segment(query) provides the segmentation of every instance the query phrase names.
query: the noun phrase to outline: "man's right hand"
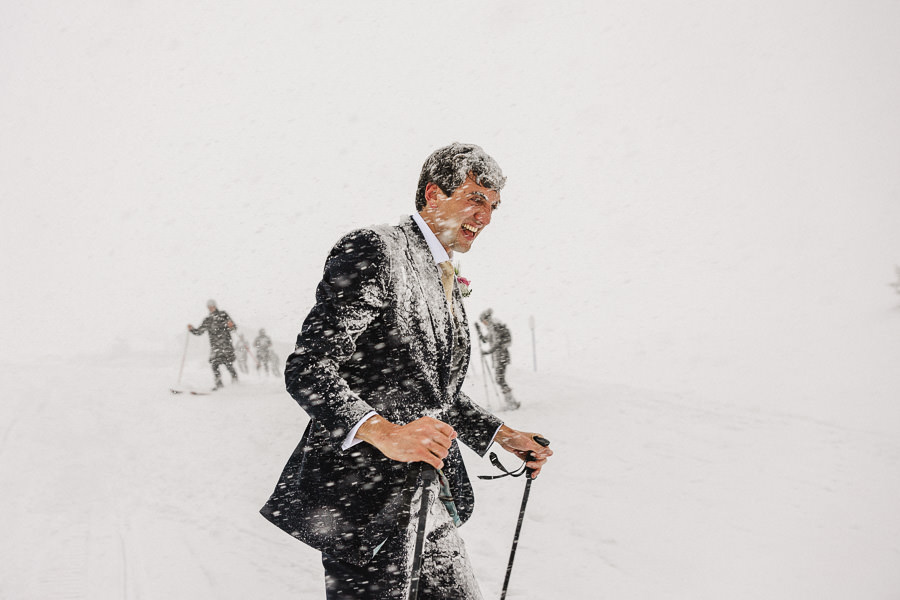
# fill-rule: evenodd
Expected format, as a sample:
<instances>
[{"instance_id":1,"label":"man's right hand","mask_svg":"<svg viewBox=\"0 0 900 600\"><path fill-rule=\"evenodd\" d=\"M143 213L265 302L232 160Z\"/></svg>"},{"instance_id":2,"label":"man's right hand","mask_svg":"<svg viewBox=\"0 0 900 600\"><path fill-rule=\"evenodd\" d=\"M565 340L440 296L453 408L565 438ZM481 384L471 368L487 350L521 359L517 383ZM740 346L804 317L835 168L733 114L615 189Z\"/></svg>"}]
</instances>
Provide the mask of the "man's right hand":
<instances>
[{"instance_id":1,"label":"man's right hand","mask_svg":"<svg viewBox=\"0 0 900 600\"><path fill-rule=\"evenodd\" d=\"M452 442L458 435L450 425L431 417L423 417L405 425L397 425L388 421L379 415L375 415L362 424L356 433L356 437L376 447L387 457L400 462L424 462L438 469L443 468L443 459L447 457Z\"/></svg>"},{"instance_id":2,"label":"man's right hand","mask_svg":"<svg viewBox=\"0 0 900 600\"><path fill-rule=\"evenodd\" d=\"M193 331L194 329L194 328L190 323L189 325L188 323L187 328L189 331Z\"/></svg>"}]
</instances>

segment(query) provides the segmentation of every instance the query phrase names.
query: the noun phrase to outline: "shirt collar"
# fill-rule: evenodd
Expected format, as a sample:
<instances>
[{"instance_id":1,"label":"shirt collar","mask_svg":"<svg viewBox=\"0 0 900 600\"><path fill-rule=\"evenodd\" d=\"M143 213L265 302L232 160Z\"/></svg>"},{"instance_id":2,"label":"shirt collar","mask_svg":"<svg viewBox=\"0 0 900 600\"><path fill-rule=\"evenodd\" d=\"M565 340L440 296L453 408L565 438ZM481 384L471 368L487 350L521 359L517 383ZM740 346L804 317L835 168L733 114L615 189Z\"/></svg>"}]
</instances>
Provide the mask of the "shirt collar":
<instances>
[{"instance_id":1,"label":"shirt collar","mask_svg":"<svg viewBox=\"0 0 900 600\"><path fill-rule=\"evenodd\" d=\"M413 213L412 217L420 229L427 243L436 264L451 260L447 252L436 236L418 213Z\"/></svg>"}]
</instances>

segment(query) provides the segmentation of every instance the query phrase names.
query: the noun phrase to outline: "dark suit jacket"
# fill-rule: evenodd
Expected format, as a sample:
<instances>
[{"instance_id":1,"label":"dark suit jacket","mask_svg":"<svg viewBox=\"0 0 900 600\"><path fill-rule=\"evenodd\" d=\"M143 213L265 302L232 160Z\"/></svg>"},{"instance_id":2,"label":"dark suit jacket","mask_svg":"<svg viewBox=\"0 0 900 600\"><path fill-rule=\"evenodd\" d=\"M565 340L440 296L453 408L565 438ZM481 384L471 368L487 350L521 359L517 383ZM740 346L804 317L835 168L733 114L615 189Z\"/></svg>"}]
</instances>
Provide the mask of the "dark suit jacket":
<instances>
[{"instance_id":1,"label":"dark suit jacket","mask_svg":"<svg viewBox=\"0 0 900 600\"><path fill-rule=\"evenodd\" d=\"M390 460L367 442L342 451L340 446L353 426L372 409L398 425L429 415L452 425L463 443L484 456L501 421L479 406L461 391L469 355L468 327L458 288L454 290L454 302L459 315L465 357L458 378L450 377L453 329L439 273L422 233L411 217L396 226L382 226L350 232L335 245L326 261L323 278L316 290L316 303L305 320L293 354L287 360L285 375L287 390L312 419L288 462L272 495L260 513L298 539L338 559L360 565L370 561L376 548L397 529L405 527L409 519L409 504L423 463L406 464ZM457 443L453 444L444 466L462 521L470 517L475 499Z\"/></svg>"}]
</instances>

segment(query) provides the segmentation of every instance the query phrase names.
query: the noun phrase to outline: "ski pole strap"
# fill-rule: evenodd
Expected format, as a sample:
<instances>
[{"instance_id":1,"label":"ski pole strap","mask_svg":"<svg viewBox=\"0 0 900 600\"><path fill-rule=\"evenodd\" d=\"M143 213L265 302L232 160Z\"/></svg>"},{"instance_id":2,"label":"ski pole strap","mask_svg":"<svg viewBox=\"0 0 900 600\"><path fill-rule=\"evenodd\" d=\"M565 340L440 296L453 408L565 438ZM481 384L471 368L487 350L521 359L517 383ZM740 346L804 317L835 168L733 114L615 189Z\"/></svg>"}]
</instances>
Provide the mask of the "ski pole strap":
<instances>
[{"instance_id":1,"label":"ski pole strap","mask_svg":"<svg viewBox=\"0 0 900 600\"><path fill-rule=\"evenodd\" d=\"M526 462L523 461L522 465L513 471L508 470L499 460L495 452L491 452L489 456L491 464L504 473L501 475L479 475L478 478L486 480L493 480L509 476L518 477L530 472L533 470L526 467ZM545 447L551 443L547 439L537 435L532 438L539 444ZM531 453L528 454L533 458Z\"/></svg>"},{"instance_id":2,"label":"ski pole strap","mask_svg":"<svg viewBox=\"0 0 900 600\"><path fill-rule=\"evenodd\" d=\"M456 527L460 527L462 523L457 510L454 499L451 492L448 478L445 475L442 470L437 470L440 487L438 495L439 500L443 503L447 511L451 517Z\"/></svg>"},{"instance_id":3,"label":"ski pole strap","mask_svg":"<svg viewBox=\"0 0 900 600\"><path fill-rule=\"evenodd\" d=\"M478 479L491 480L502 478L509 476L514 477L518 477L524 474L526 469L524 461L519 468L512 471L508 470L499 460L498 456L492 451L489 456L491 464L504 473L500 475L479 475Z\"/></svg>"}]
</instances>

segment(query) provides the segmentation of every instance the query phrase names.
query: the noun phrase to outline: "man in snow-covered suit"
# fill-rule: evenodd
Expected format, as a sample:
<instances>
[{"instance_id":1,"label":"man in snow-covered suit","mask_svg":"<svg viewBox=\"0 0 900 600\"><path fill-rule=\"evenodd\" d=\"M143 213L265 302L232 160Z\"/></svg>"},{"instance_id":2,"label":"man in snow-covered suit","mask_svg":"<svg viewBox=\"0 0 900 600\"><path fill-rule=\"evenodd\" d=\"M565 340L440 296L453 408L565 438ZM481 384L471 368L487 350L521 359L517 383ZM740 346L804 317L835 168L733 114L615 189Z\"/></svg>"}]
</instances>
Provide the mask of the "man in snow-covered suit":
<instances>
[{"instance_id":1,"label":"man in snow-covered suit","mask_svg":"<svg viewBox=\"0 0 900 600\"><path fill-rule=\"evenodd\" d=\"M286 388L312 419L261 513L281 529L322 552L328 599L372 599L407 598L413 548L424 470L439 469L439 485L452 494L456 515L433 495L428 511L419 599L473 600L482 598L456 525L469 519L475 499L456 440L483 456L493 442L524 459L529 451L535 453L527 464L538 472L552 452L533 441L534 434L513 430L460 391L467 370L470 346L466 315L449 261L452 252L467 252L499 204L499 191L505 181L498 164L476 145L453 144L435 151L423 165L416 196L416 214L396 225L354 231L341 239L329 253L314 305L304 323L285 371Z\"/></svg>"},{"instance_id":2,"label":"man in snow-covered suit","mask_svg":"<svg viewBox=\"0 0 900 600\"><path fill-rule=\"evenodd\" d=\"M210 356L209 361L214 374L215 384L214 390L222 388L223 384L219 371L219 366L224 365L232 377L232 381L236 382L238 377L233 365L235 355L231 339L231 333L236 327L228 314L224 311L218 309L214 300L208 300L207 307L210 314L205 318L199 328L195 328L190 323L187 327L189 331L195 335L201 335L205 332L209 333L210 349Z\"/></svg>"},{"instance_id":3,"label":"man in snow-covered suit","mask_svg":"<svg viewBox=\"0 0 900 600\"><path fill-rule=\"evenodd\" d=\"M512 391L506 380L506 370L510 362L509 347L511 343L511 335L507 326L493 317L492 309L486 309L480 316L480 322L485 328L484 332L476 322L476 328L481 341L488 344L488 348L482 351L482 355L492 355L496 383L500 386L503 396L506 409L518 409L520 404L513 396Z\"/></svg>"}]
</instances>

